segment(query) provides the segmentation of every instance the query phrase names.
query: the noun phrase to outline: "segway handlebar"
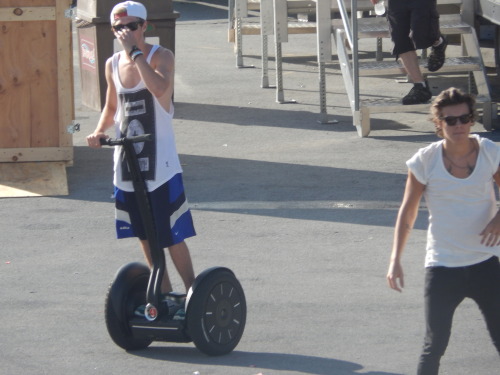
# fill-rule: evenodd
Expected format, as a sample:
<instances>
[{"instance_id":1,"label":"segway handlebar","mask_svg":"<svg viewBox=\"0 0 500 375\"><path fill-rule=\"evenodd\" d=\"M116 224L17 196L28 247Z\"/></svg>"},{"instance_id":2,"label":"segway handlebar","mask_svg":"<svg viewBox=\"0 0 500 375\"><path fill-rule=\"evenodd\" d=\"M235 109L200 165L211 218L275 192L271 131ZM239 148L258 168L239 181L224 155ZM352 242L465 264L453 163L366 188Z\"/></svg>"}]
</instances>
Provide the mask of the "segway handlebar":
<instances>
[{"instance_id":1,"label":"segway handlebar","mask_svg":"<svg viewBox=\"0 0 500 375\"><path fill-rule=\"evenodd\" d=\"M148 141L151 141L153 138L152 134L143 134L145 135L141 135L121 138L100 138L100 143L101 145L110 146L116 146L123 145L125 142L136 143Z\"/></svg>"}]
</instances>

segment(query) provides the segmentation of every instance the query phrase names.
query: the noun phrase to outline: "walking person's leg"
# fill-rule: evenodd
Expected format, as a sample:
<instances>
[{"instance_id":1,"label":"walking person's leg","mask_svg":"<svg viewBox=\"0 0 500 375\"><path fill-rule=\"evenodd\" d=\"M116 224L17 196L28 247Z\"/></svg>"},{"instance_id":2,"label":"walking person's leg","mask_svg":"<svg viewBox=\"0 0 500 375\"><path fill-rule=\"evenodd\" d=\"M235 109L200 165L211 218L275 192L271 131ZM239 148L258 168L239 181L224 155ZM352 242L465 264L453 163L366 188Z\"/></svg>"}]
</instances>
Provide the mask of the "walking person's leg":
<instances>
[{"instance_id":1,"label":"walking person's leg","mask_svg":"<svg viewBox=\"0 0 500 375\"><path fill-rule=\"evenodd\" d=\"M463 289L463 283L461 275L461 269L457 269L442 267L431 267L426 270L425 289L425 302L426 332L423 349L420 357L417 374L420 375L433 375L438 374L440 361L446 350L451 333L452 321L455 310L465 297Z\"/></svg>"},{"instance_id":2,"label":"walking person's leg","mask_svg":"<svg viewBox=\"0 0 500 375\"><path fill-rule=\"evenodd\" d=\"M497 256L485 261L473 268L473 281L471 287L471 296L477 303L485 319L487 327L495 347L500 355L500 264Z\"/></svg>"}]
</instances>

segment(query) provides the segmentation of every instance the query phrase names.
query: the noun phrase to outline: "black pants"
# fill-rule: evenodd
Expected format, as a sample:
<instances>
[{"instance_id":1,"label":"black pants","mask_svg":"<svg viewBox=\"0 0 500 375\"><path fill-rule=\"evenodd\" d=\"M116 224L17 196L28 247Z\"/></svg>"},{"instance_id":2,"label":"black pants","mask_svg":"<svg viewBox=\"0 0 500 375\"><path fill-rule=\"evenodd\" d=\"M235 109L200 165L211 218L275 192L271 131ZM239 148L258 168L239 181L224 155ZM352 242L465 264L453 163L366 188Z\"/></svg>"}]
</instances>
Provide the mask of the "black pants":
<instances>
[{"instance_id":1,"label":"black pants","mask_svg":"<svg viewBox=\"0 0 500 375\"><path fill-rule=\"evenodd\" d=\"M438 374L440 360L445 352L450 338L453 315L456 308L467 297L473 299L478 305L485 319L493 343L500 354L500 266L498 257L493 257L481 263L465 267L450 268L446 267L431 267L426 270L425 289L426 334L418 368L418 375L431 375Z\"/></svg>"}]
</instances>

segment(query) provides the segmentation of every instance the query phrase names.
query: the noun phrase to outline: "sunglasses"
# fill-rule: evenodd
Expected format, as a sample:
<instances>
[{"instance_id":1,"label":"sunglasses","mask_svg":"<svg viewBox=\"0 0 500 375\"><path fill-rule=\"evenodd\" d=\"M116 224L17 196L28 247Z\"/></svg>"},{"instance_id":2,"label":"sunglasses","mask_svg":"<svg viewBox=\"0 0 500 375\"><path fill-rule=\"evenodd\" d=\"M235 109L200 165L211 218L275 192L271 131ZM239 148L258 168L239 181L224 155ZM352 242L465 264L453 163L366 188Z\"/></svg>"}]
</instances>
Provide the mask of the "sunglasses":
<instances>
[{"instance_id":1,"label":"sunglasses","mask_svg":"<svg viewBox=\"0 0 500 375\"><path fill-rule=\"evenodd\" d=\"M441 117L438 119L443 120L444 120L448 126L455 126L459 120L461 124L466 124L472 121L473 119L473 114L471 113L467 113L469 114L465 114L458 116L453 116Z\"/></svg>"},{"instance_id":2,"label":"sunglasses","mask_svg":"<svg viewBox=\"0 0 500 375\"><path fill-rule=\"evenodd\" d=\"M143 22L139 21L134 21L136 22L131 22L127 24L122 24L113 26L113 28L115 31L119 31L125 29L123 28L128 28L130 31L134 31L138 29L139 27L143 25Z\"/></svg>"}]
</instances>

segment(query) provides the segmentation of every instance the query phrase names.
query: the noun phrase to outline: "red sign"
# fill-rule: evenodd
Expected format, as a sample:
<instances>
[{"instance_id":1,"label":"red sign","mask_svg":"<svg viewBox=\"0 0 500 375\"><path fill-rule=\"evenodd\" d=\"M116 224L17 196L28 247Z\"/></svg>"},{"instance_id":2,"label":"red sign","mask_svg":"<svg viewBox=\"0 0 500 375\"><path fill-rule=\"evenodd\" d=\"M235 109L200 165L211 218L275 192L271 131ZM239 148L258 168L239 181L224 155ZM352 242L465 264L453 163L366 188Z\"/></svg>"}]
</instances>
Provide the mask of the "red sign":
<instances>
[{"instance_id":1,"label":"red sign","mask_svg":"<svg viewBox=\"0 0 500 375\"><path fill-rule=\"evenodd\" d=\"M97 67L97 61L96 57L95 44L91 41L80 35L80 46L81 68L90 71L96 71Z\"/></svg>"}]
</instances>

